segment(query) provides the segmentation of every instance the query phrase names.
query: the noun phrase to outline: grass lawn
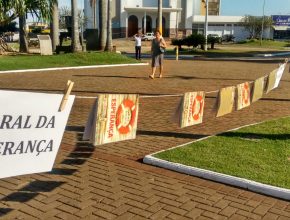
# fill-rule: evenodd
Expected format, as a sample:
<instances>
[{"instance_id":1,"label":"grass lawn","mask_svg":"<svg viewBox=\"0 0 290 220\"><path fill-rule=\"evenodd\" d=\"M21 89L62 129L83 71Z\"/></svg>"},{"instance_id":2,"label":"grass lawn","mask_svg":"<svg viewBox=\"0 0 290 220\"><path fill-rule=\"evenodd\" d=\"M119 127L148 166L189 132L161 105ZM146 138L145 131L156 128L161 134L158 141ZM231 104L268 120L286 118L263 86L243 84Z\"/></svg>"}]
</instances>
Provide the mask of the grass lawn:
<instances>
[{"instance_id":1,"label":"grass lawn","mask_svg":"<svg viewBox=\"0 0 290 220\"><path fill-rule=\"evenodd\" d=\"M241 45L242 45L250 47L259 47L270 48L283 49L285 47L290 47L290 42L288 41L282 41L264 40L262 42L262 47L260 43L261 43L260 40L254 39L250 40L248 40L239 42L236 44Z\"/></svg>"},{"instance_id":2,"label":"grass lawn","mask_svg":"<svg viewBox=\"0 0 290 220\"><path fill-rule=\"evenodd\" d=\"M136 63L136 60L127 57L116 53L96 52L91 52L87 53L74 53L76 54L71 53L56 55L48 56L34 55L30 55L0 56L0 71L7 70L30 69L60 67L78 66L95 65L113 64L130 63Z\"/></svg>"},{"instance_id":3,"label":"grass lawn","mask_svg":"<svg viewBox=\"0 0 290 220\"><path fill-rule=\"evenodd\" d=\"M290 189L290 117L266 122L264 123L243 128L235 131L228 132L182 147L159 153L153 156L158 158L173 162L226 174L280 187Z\"/></svg>"}]
</instances>

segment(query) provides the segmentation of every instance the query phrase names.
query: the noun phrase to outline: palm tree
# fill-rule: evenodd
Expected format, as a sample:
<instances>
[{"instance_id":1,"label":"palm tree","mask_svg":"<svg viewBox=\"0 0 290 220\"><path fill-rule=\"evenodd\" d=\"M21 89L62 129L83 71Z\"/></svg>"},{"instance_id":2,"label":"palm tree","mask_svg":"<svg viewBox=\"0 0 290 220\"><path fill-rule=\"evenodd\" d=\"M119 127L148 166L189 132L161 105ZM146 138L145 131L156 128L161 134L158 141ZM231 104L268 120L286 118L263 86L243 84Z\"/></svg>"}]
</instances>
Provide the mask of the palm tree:
<instances>
[{"instance_id":1,"label":"palm tree","mask_svg":"<svg viewBox=\"0 0 290 220\"><path fill-rule=\"evenodd\" d=\"M0 25L5 23L9 23L10 22L18 17L19 17L20 39L20 51L23 52L28 52L28 46L26 38L26 14L29 13L39 18L43 18L45 20L49 20L51 17L53 4L57 3L57 0L12 0L14 1L8 0L0 0Z\"/></svg>"},{"instance_id":2,"label":"palm tree","mask_svg":"<svg viewBox=\"0 0 290 220\"><path fill-rule=\"evenodd\" d=\"M82 49L81 44L80 46L79 33L79 28L78 15L77 0L71 0L72 18L72 52L80 52Z\"/></svg>"},{"instance_id":3,"label":"palm tree","mask_svg":"<svg viewBox=\"0 0 290 220\"><path fill-rule=\"evenodd\" d=\"M111 0L108 0L107 17L107 39L106 44L105 51L109 51L111 52L113 48L112 39L112 21L111 4Z\"/></svg>"},{"instance_id":4,"label":"palm tree","mask_svg":"<svg viewBox=\"0 0 290 220\"><path fill-rule=\"evenodd\" d=\"M100 10L99 17L100 35L98 36L100 36L99 40L100 50L104 50L106 46L107 38L107 12L108 14L107 5L107 0L99 0L99 6Z\"/></svg>"},{"instance_id":5,"label":"palm tree","mask_svg":"<svg viewBox=\"0 0 290 220\"><path fill-rule=\"evenodd\" d=\"M8 0L0 0L0 26L11 22L20 16L18 15L20 14L24 14L25 10L25 7L23 7L23 1L19 0L12 0L14 1Z\"/></svg>"},{"instance_id":6,"label":"palm tree","mask_svg":"<svg viewBox=\"0 0 290 220\"><path fill-rule=\"evenodd\" d=\"M27 53L28 51L28 45L26 29L26 15L20 15L19 18L19 44L20 44L19 48L19 52L22 52Z\"/></svg>"},{"instance_id":7,"label":"palm tree","mask_svg":"<svg viewBox=\"0 0 290 220\"><path fill-rule=\"evenodd\" d=\"M56 47L59 43L59 15L58 4L56 3L54 3L53 6L52 18L51 27L51 34L52 46L54 52L56 49Z\"/></svg>"},{"instance_id":8,"label":"palm tree","mask_svg":"<svg viewBox=\"0 0 290 220\"><path fill-rule=\"evenodd\" d=\"M90 4L93 10L93 28L96 29L96 1L98 0L90 0Z\"/></svg>"}]
</instances>

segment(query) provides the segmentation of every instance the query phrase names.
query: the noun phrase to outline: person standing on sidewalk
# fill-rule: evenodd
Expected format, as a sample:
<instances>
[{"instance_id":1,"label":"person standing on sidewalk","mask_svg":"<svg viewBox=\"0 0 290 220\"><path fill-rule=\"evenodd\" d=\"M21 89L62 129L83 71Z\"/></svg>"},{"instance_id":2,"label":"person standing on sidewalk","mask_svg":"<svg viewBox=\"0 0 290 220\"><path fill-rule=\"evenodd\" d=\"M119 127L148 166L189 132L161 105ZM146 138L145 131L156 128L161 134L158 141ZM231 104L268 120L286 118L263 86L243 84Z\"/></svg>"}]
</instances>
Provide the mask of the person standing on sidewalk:
<instances>
[{"instance_id":1,"label":"person standing on sidewalk","mask_svg":"<svg viewBox=\"0 0 290 220\"><path fill-rule=\"evenodd\" d=\"M152 58L152 62L151 66L152 68L152 72L150 76L149 74L149 78L154 79L155 71L156 73L156 69L159 65L160 74L159 72L159 78L162 78L163 74L163 62L165 49L167 46L165 41L161 35L160 31L158 30L156 31L155 32L155 39L152 40L151 51Z\"/></svg>"},{"instance_id":2,"label":"person standing on sidewalk","mask_svg":"<svg viewBox=\"0 0 290 220\"><path fill-rule=\"evenodd\" d=\"M141 50L142 42L141 44L142 38L140 30L138 33L134 35L135 41L135 54L136 60L141 60Z\"/></svg>"}]
</instances>

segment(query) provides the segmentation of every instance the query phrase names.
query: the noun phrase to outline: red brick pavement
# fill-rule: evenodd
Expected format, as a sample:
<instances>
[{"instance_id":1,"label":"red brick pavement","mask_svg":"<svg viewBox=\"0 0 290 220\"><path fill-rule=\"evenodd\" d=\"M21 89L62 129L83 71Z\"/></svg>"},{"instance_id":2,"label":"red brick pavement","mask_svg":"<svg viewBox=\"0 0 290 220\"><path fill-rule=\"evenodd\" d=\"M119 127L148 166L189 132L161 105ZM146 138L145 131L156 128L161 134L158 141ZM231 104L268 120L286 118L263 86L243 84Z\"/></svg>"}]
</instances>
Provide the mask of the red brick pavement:
<instances>
[{"instance_id":1,"label":"red brick pavement","mask_svg":"<svg viewBox=\"0 0 290 220\"><path fill-rule=\"evenodd\" d=\"M52 172L0 179L0 215L2 219L192 219L290 219L290 202L280 200L222 184L146 165L140 162L144 155L185 143L206 135L210 135L248 124L290 115L289 82L290 77L286 72L279 88L273 91L258 102L245 109L220 118L215 118L216 93L207 94L205 116L203 124L180 130L171 118L181 97L141 97L137 139L94 147L81 139L85 123L94 100L77 98L73 107L59 153ZM35 73L1 74L0 88L22 90L49 92L61 92L68 78L75 82L74 93L78 96L95 96L99 93L113 92L122 93L138 93L142 95L163 94L180 94L186 91L195 91L199 90L212 91L225 86L234 85L249 80L253 80L273 70L278 64L269 62L179 61L166 61L166 78L150 80L146 77L151 67L131 67L62 71Z\"/></svg>"}]
</instances>

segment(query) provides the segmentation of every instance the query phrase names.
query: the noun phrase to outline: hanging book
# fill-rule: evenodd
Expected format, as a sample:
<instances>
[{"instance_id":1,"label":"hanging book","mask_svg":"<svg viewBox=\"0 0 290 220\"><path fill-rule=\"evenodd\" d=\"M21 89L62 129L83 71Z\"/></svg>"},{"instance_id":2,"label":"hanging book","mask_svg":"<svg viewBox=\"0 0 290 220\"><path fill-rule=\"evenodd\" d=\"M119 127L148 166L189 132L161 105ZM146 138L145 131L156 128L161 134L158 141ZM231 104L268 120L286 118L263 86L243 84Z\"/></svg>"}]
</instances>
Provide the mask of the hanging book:
<instances>
[{"instance_id":1,"label":"hanging book","mask_svg":"<svg viewBox=\"0 0 290 220\"><path fill-rule=\"evenodd\" d=\"M286 63L282 64L281 64L278 69L276 74L276 78L274 86L274 88L277 88L278 87L284 72L286 65Z\"/></svg>"},{"instance_id":2,"label":"hanging book","mask_svg":"<svg viewBox=\"0 0 290 220\"><path fill-rule=\"evenodd\" d=\"M187 92L189 93L185 93L182 102L182 107L180 113L180 127L185 127L202 123L203 118L204 108L205 93L203 92Z\"/></svg>"},{"instance_id":3,"label":"hanging book","mask_svg":"<svg viewBox=\"0 0 290 220\"><path fill-rule=\"evenodd\" d=\"M278 68L274 70L268 75L266 90L266 93L268 93L275 88L276 80L276 79Z\"/></svg>"},{"instance_id":4,"label":"hanging book","mask_svg":"<svg viewBox=\"0 0 290 220\"><path fill-rule=\"evenodd\" d=\"M237 85L237 110L239 110L249 106L250 104L250 92L251 94L250 84L247 82Z\"/></svg>"},{"instance_id":5,"label":"hanging book","mask_svg":"<svg viewBox=\"0 0 290 220\"><path fill-rule=\"evenodd\" d=\"M138 115L138 110L139 96L130 94L103 94L98 96L98 98L93 107L89 116L88 120L83 137L84 140L89 140L94 146L98 145L132 139L136 138L137 125Z\"/></svg>"},{"instance_id":6,"label":"hanging book","mask_svg":"<svg viewBox=\"0 0 290 220\"><path fill-rule=\"evenodd\" d=\"M254 102L255 102L262 98L264 91L264 85L265 77L263 77L265 76L261 77L255 80L254 83L253 88L252 97L251 101Z\"/></svg>"},{"instance_id":7,"label":"hanging book","mask_svg":"<svg viewBox=\"0 0 290 220\"><path fill-rule=\"evenodd\" d=\"M216 117L219 117L227 114L232 112L234 104L235 92L235 87L231 86L231 87L222 88L219 93L218 98L218 109Z\"/></svg>"}]
</instances>

